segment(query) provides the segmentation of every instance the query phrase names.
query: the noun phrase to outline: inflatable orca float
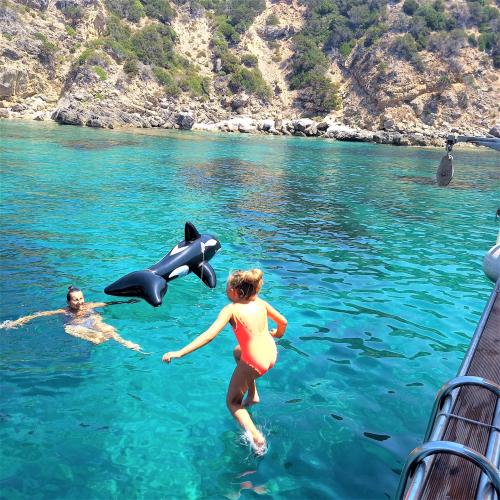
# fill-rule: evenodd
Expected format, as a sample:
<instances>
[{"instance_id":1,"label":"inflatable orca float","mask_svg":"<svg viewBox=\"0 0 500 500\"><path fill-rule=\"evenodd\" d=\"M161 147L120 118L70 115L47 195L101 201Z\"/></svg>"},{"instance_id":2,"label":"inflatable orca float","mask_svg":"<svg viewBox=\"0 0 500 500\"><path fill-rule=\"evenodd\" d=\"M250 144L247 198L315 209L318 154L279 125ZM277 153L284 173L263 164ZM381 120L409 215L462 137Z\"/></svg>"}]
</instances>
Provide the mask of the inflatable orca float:
<instances>
[{"instance_id":1,"label":"inflatable orca float","mask_svg":"<svg viewBox=\"0 0 500 500\"><path fill-rule=\"evenodd\" d=\"M215 272L208 262L221 247L220 242L212 236L205 234L200 235L192 223L186 221L185 228L185 239L180 242L160 261L147 269L127 274L105 288L105 293L111 295L143 298L154 307L160 306L167 289L167 282L192 272L198 276L208 287L212 288L216 287L216 276Z\"/></svg>"}]
</instances>

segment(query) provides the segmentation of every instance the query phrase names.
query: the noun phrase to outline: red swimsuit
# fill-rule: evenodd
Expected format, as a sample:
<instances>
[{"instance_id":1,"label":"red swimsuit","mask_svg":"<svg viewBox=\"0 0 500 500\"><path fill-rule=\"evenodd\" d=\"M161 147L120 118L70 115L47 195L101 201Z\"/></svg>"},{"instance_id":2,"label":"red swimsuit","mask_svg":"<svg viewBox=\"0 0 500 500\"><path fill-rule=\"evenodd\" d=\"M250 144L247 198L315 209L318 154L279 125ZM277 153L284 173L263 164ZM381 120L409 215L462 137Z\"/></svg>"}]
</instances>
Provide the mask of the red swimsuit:
<instances>
[{"instance_id":1,"label":"red swimsuit","mask_svg":"<svg viewBox=\"0 0 500 500\"><path fill-rule=\"evenodd\" d=\"M233 315L234 323L233 330L241 348L241 360L256 371L261 376L275 365L277 357L277 349L273 338L268 331L256 334L249 331L249 330L240 319Z\"/></svg>"}]
</instances>

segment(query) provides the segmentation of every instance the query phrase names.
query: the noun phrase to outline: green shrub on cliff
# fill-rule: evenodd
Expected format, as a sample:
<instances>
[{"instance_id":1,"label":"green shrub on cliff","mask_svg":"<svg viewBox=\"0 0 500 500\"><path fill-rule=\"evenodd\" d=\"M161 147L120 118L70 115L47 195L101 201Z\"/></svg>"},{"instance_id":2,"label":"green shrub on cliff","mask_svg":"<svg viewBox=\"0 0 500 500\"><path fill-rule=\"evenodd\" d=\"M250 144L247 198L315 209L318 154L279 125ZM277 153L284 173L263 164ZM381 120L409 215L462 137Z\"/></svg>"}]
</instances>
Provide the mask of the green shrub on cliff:
<instances>
[{"instance_id":1,"label":"green shrub on cliff","mask_svg":"<svg viewBox=\"0 0 500 500\"><path fill-rule=\"evenodd\" d=\"M364 46L369 47L376 43L378 39L382 37L384 33L388 32L389 29L386 23L382 23L373 26L369 28L366 32L364 40Z\"/></svg>"},{"instance_id":2,"label":"green shrub on cliff","mask_svg":"<svg viewBox=\"0 0 500 500\"><path fill-rule=\"evenodd\" d=\"M275 26L279 25L279 18L275 15L277 14L271 13L266 19L266 25L269 26Z\"/></svg>"},{"instance_id":3,"label":"green shrub on cliff","mask_svg":"<svg viewBox=\"0 0 500 500\"><path fill-rule=\"evenodd\" d=\"M175 11L170 5L168 1L164 0L140 0L144 7L145 14L149 17L157 19L163 23L167 23L171 21L175 16Z\"/></svg>"},{"instance_id":4,"label":"green shrub on cliff","mask_svg":"<svg viewBox=\"0 0 500 500\"><path fill-rule=\"evenodd\" d=\"M257 57L254 54L246 53L241 56L241 62L246 66L252 68L257 66L258 61Z\"/></svg>"},{"instance_id":5,"label":"green shrub on cliff","mask_svg":"<svg viewBox=\"0 0 500 500\"><path fill-rule=\"evenodd\" d=\"M103 81L107 80L107 74L105 70L102 67L98 66L94 66L93 68L95 72L101 81Z\"/></svg>"},{"instance_id":6,"label":"green shrub on cliff","mask_svg":"<svg viewBox=\"0 0 500 500\"><path fill-rule=\"evenodd\" d=\"M498 26L500 15L500 10L491 1L485 0L480 1L467 1L470 17L470 22L476 24L480 33L478 41L478 48L483 51L487 52L491 55L493 64L495 68L500 68L500 36Z\"/></svg>"},{"instance_id":7,"label":"green shrub on cliff","mask_svg":"<svg viewBox=\"0 0 500 500\"><path fill-rule=\"evenodd\" d=\"M61 8L62 13L65 17L71 24L72 26L76 26L79 22L84 16L84 12L83 8L77 5L67 5Z\"/></svg>"},{"instance_id":8,"label":"green shrub on cliff","mask_svg":"<svg viewBox=\"0 0 500 500\"><path fill-rule=\"evenodd\" d=\"M48 54L54 54L57 50L56 45L48 40L48 39L43 33L39 32L38 32L34 34L34 36L37 40L41 41L41 44L40 49L44 52Z\"/></svg>"},{"instance_id":9,"label":"green shrub on cliff","mask_svg":"<svg viewBox=\"0 0 500 500\"><path fill-rule=\"evenodd\" d=\"M239 42L241 34L245 32L251 24L257 15L259 15L265 8L265 0L226 0L228 1L214 3L212 7L206 7L214 9L214 23L216 30L215 36L219 35L232 44Z\"/></svg>"},{"instance_id":10,"label":"green shrub on cliff","mask_svg":"<svg viewBox=\"0 0 500 500\"><path fill-rule=\"evenodd\" d=\"M395 56L406 60L410 62L414 67L420 71L425 70L423 62L418 53L418 47L416 42L414 38L409 32L405 34L394 38L390 46L390 48Z\"/></svg>"},{"instance_id":11,"label":"green shrub on cliff","mask_svg":"<svg viewBox=\"0 0 500 500\"><path fill-rule=\"evenodd\" d=\"M436 32L431 34L428 39L427 48L429 51L442 53L441 54L446 57L455 56L459 54L461 49L467 44L467 36L464 30L459 29L455 29L449 32Z\"/></svg>"},{"instance_id":12,"label":"green shrub on cliff","mask_svg":"<svg viewBox=\"0 0 500 500\"><path fill-rule=\"evenodd\" d=\"M125 61L123 65L123 69L126 74L131 76L135 76L137 75L139 71L137 58L130 58Z\"/></svg>"},{"instance_id":13,"label":"green shrub on cliff","mask_svg":"<svg viewBox=\"0 0 500 500\"><path fill-rule=\"evenodd\" d=\"M291 84L292 88L299 88L301 79L310 71L315 69L326 68L328 60L324 53L312 39L303 34L299 34L294 39L294 53L291 59L292 67L292 73Z\"/></svg>"},{"instance_id":14,"label":"green shrub on cliff","mask_svg":"<svg viewBox=\"0 0 500 500\"><path fill-rule=\"evenodd\" d=\"M499 42L499 33L485 32L480 34L479 39L478 46L480 50L485 51L489 51L493 49Z\"/></svg>"},{"instance_id":15,"label":"green shrub on cliff","mask_svg":"<svg viewBox=\"0 0 500 500\"><path fill-rule=\"evenodd\" d=\"M129 21L134 22L138 22L141 18L145 16L145 10L143 4L138 0L106 0L105 3L108 9L114 14Z\"/></svg>"},{"instance_id":16,"label":"green shrub on cliff","mask_svg":"<svg viewBox=\"0 0 500 500\"><path fill-rule=\"evenodd\" d=\"M82 65L86 64L94 66L100 66L107 67L110 61L109 57L92 47L86 47L80 55L76 61L78 65Z\"/></svg>"},{"instance_id":17,"label":"green shrub on cliff","mask_svg":"<svg viewBox=\"0 0 500 500\"><path fill-rule=\"evenodd\" d=\"M216 29L216 33L226 40L231 43L237 43L240 39L240 35L229 21L228 17L224 15L219 15L214 18L214 24Z\"/></svg>"},{"instance_id":18,"label":"green shrub on cliff","mask_svg":"<svg viewBox=\"0 0 500 500\"><path fill-rule=\"evenodd\" d=\"M165 68L170 68L176 65L180 61L175 51L174 44L177 36L171 27L156 24L147 26L133 34L131 40L132 49L140 61L145 63Z\"/></svg>"},{"instance_id":19,"label":"green shrub on cliff","mask_svg":"<svg viewBox=\"0 0 500 500\"><path fill-rule=\"evenodd\" d=\"M209 95L210 84L210 80L208 77L204 77L200 76L197 72L190 68L183 76L179 81L179 85L181 89L185 92L189 92L192 96L196 96Z\"/></svg>"},{"instance_id":20,"label":"green shrub on cliff","mask_svg":"<svg viewBox=\"0 0 500 500\"><path fill-rule=\"evenodd\" d=\"M419 4L416 0L405 0L405 1L402 7L403 12L408 15L411 16L415 13L418 8Z\"/></svg>"},{"instance_id":21,"label":"green shrub on cliff","mask_svg":"<svg viewBox=\"0 0 500 500\"><path fill-rule=\"evenodd\" d=\"M316 114L322 114L338 108L340 101L338 94L338 87L332 83L329 79L322 75L312 72L307 80L306 84L303 88L302 94L302 98L306 97L307 106L309 113Z\"/></svg>"},{"instance_id":22,"label":"green shrub on cliff","mask_svg":"<svg viewBox=\"0 0 500 500\"><path fill-rule=\"evenodd\" d=\"M331 111L337 107L339 101L336 88L329 79L325 77L325 73L328 66L328 60L326 56L320 49L314 39L312 39L303 34L298 34L294 40L294 54L292 57L292 68L290 82L290 88L293 90L301 90L301 99L308 104L310 111L314 113L322 113Z\"/></svg>"},{"instance_id":23,"label":"green shrub on cliff","mask_svg":"<svg viewBox=\"0 0 500 500\"><path fill-rule=\"evenodd\" d=\"M448 55L457 55L459 51L465 44L463 39L467 35L461 30L465 27L471 29L478 29L480 33L479 42L474 35L468 35L469 45L474 46L478 45L479 49L491 54L494 65L498 64L498 56L495 56L500 53L500 37L498 33L498 20L500 16L500 11L491 0L466 0L466 8L459 10L446 9L442 0L436 0L432 2L423 2L419 3L415 0L404 0L403 10L410 18L408 26L403 26L401 31L405 31L413 36L417 45L417 50L427 49L433 51L438 51ZM444 34L450 32L449 36ZM451 46L456 42L455 47Z\"/></svg>"},{"instance_id":24,"label":"green shrub on cliff","mask_svg":"<svg viewBox=\"0 0 500 500\"><path fill-rule=\"evenodd\" d=\"M229 80L229 88L234 92L246 91L247 92L255 95L264 100L268 100L271 96L271 92L268 86L264 80L261 73L257 68L249 69L241 67L236 72L232 74Z\"/></svg>"},{"instance_id":25,"label":"green shrub on cliff","mask_svg":"<svg viewBox=\"0 0 500 500\"><path fill-rule=\"evenodd\" d=\"M301 100L307 109L320 114L333 109L339 105L338 89L325 75L330 63L325 54L335 50L345 61L360 39L367 48L372 45L380 38L387 28L382 22L386 16L386 0L372 0L368 3L363 0L299 0L307 8L304 27L301 32L294 37L294 54L291 60L290 84L291 88L301 90Z\"/></svg>"},{"instance_id":26,"label":"green shrub on cliff","mask_svg":"<svg viewBox=\"0 0 500 500\"><path fill-rule=\"evenodd\" d=\"M111 15L106 20L106 24L105 35L103 45L104 50L114 58L117 62L121 62L129 58L133 57L137 58L134 52L131 40L132 32L128 26L124 23L115 15Z\"/></svg>"},{"instance_id":27,"label":"green shrub on cliff","mask_svg":"<svg viewBox=\"0 0 500 500\"><path fill-rule=\"evenodd\" d=\"M176 81L173 77L170 72L162 68L153 68L153 72L158 81L163 87L166 93L171 96L176 96L180 94L180 89Z\"/></svg>"},{"instance_id":28,"label":"green shrub on cliff","mask_svg":"<svg viewBox=\"0 0 500 500\"><path fill-rule=\"evenodd\" d=\"M209 95L210 80L206 77L201 77L192 66L187 66L181 70L179 69L174 69L168 70L163 68L155 67L153 72L158 81L163 87L164 91L171 96L176 96L182 92L188 92L193 96Z\"/></svg>"},{"instance_id":29,"label":"green shrub on cliff","mask_svg":"<svg viewBox=\"0 0 500 500\"><path fill-rule=\"evenodd\" d=\"M41 42L39 49L38 57L41 63L52 67L55 62L55 56L57 52L57 48L55 44L49 41L45 35L40 32L34 34L35 38Z\"/></svg>"}]
</instances>

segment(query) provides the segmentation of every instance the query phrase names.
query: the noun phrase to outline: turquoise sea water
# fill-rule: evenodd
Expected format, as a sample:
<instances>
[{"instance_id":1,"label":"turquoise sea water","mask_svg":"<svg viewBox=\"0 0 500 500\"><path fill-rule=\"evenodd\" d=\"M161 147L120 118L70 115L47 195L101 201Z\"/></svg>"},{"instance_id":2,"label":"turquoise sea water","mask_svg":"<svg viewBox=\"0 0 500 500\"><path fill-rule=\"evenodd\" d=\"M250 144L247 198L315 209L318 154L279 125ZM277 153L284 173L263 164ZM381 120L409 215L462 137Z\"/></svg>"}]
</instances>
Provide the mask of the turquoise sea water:
<instances>
[{"instance_id":1,"label":"turquoise sea water","mask_svg":"<svg viewBox=\"0 0 500 500\"><path fill-rule=\"evenodd\" d=\"M182 238L185 220L220 239L223 249L211 262L220 280L216 290L208 290L193 274L171 283L162 307L154 309L144 302L103 308L103 319L116 327L124 338L140 343L150 356L138 354L110 341L97 347L65 334L61 317L40 318L17 330L0 330L1 376L0 437L0 498L75 499L196 498L376 499L393 498L405 457L422 439L436 389L456 373L493 285L482 274L482 256L494 243L498 226L493 215L500 202L499 155L481 150L455 152L456 176L449 188L437 188L432 181L443 150L403 148L308 139L156 132L136 133L0 121L1 150L1 322L34 312L64 307L67 285L80 285L89 301L111 300L101 290L124 273L153 265ZM259 266L266 272L262 296L287 316L290 326L278 346L278 364L258 382L263 403L251 411L271 445L264 458L256 458L240 441L240 432L225 406L225 393L233 368L234 335L228 327L208 346L168 366L160 363L163 352L180 348L208 326L225 303L224 282L231 269Z\"/></svg>"}]
</instances>

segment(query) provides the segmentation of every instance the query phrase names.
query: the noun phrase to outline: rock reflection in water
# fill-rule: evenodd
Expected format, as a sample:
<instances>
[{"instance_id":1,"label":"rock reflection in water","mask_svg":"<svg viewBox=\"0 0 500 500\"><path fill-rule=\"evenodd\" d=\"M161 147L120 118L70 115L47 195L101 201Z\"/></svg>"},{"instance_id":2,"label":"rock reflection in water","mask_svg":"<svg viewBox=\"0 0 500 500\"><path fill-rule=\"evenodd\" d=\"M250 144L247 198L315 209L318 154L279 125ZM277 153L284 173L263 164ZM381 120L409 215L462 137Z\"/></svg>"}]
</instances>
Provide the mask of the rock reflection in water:
<instances>
[{"instance_id":1,"label":"rock reflection in water","mask_svg":"<svg viewBox=\"0 0 500 500\"><path fill-rule=\"evenodd\" d=\"M139 145L134 141L130 140L101 140L71 140L63 141L60 143L63 147L72 149L93 151L94 150L106 150L121 147L126 147L135 146Z\"/></svg>"}]
</instances>

